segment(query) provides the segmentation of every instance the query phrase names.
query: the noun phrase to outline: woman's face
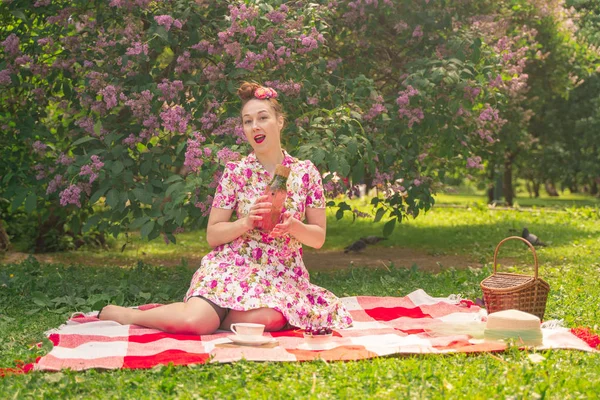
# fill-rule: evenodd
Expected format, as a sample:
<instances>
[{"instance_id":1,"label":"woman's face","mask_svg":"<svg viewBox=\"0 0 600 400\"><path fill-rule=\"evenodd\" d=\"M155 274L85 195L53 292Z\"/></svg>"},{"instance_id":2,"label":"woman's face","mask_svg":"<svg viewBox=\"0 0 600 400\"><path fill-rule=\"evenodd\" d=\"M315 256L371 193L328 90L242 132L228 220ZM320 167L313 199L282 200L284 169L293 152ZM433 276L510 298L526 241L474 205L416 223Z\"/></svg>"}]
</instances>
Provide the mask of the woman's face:
<instances>
[{"instance_id":1,"label":"woman's face","mask_svg":"<svg viewBox=\"0 0 600 400\"><path fill-rule=\"evenodd\" d=\"M252 99L245 104L242 110L242 122L245 135L248 141L256 153L263 153L271 151L279 151L280 147L280 133L284 123L283 115L277 116L271 105L268 101L256 99Z\"/></svg>"}]
</instances>

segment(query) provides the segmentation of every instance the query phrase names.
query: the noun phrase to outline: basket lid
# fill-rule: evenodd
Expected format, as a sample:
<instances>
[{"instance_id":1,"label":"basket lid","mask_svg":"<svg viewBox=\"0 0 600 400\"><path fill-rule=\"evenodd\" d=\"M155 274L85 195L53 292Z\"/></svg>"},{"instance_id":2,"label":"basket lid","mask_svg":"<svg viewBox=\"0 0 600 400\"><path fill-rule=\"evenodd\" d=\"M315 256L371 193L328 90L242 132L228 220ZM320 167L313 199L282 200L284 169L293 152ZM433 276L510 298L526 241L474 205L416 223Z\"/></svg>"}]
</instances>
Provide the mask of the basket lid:
<instances>
[{"instance_id":1,"label":"basket lid","mask_svg":"<svg viewBox=\"0 0 600 400\"><path fill-rule=\"evenodd\" d=\"M486 278L481 282L481 286L492 289L514 288L520 286L527 285L536 280L536 278L532 276L516 274L506 273L495 273L490 276Z\"/></svg>"}]
</instances>

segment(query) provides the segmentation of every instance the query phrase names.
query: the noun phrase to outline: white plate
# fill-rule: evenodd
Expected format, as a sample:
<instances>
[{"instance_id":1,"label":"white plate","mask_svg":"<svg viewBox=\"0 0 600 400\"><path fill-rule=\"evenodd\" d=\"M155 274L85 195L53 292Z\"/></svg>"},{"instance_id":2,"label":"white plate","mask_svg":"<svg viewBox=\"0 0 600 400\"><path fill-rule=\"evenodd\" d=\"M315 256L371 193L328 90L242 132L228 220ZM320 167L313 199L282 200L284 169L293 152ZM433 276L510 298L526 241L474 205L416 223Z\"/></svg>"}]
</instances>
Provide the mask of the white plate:
<instances>
[{"instance_id":1,"label":"white plate","mask_svg":"<svg viewBox=\"0 0 600 400\"><path fill-rule=\"evenodd\" d=\"M247 336L242 337L238 335L231 335L226 337L237 344L248 345L261 345L274 342L277 340L272 337L261 336L256 338Z\"/></svg>"}]
</instances>

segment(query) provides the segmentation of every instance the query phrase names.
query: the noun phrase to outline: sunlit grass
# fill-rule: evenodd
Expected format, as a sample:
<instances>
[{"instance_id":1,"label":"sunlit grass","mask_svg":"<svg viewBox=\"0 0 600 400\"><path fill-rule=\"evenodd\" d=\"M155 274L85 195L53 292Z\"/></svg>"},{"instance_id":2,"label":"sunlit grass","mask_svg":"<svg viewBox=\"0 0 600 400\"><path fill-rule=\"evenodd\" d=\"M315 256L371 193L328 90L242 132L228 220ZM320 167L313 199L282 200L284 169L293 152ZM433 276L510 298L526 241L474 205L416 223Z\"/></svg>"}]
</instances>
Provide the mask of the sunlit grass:
<instances>
[{"instance_id":1,"label":"sunlit grass","mask_svg":"<svg viewBox=\"0 0 600 400\"><path fill-rule=\"evenodd\" d=\"M546 351L539 353L545 358L539 363L531 362L527 352L512 349L498 354L392 357L353 362L263 363L241 362L230 364L155 368L151 370L135 370L38 373L7 377L0 381L0 398L44 397L50 398L376 398L596 398L600 390L600 356L575 351ZM600 218L595 207L561 208L538 207L533 210L490 209L483 203L455 207L434 207L430 212L399 224L390 237L377 245L421 249L433 254L461 254L484 262L483 268L444 268L435 274L417 268L364 269L359 266L331 273L311 272L311 280L341 296L367 295L402 296L420 287L436 297L455 293L472 299L481 296L479 282L491 273L491 262L495 245L506 236L518 234L525 225L549 245L536 250L540 261L540 276L551 285L545 319L562 319L568 327L585 326L600 332L600 258ZM30 361L48 352L51 346L42 333L64 322L72 312L96 309L107 303L128 304L180 301L197 266L180 261L191 254L201 256L208 250L203 230L180 233L176 245L155 241L148 243L133 235L122 253L125 237L118 238L110 251L85 251L62 254L62 264L40 265L33 260L18 264L0 264L0 367L14 366L14 360ZM333 210L329 210L326 251L338 249L360 236L381 234L383 224L361 219L353 220L349 214L337 222ZM515 258L519 265L500 266L508 271L531 273L532 254L523 244L506 243L500 256ZM129 267L92 267L91 259L102 258L128 261ZM370 207L366 200L354 200L352 204L369 213ZM173 267L157 267L165 258L181 265ZM42 349L31 345L44 341ZM153 266L138 262L141 258ZM39 306L40 298L47 305ZM36 292L37 302L31 299ZM463 196L449 196L456 200Z\"/></svg>"}]
</instances>

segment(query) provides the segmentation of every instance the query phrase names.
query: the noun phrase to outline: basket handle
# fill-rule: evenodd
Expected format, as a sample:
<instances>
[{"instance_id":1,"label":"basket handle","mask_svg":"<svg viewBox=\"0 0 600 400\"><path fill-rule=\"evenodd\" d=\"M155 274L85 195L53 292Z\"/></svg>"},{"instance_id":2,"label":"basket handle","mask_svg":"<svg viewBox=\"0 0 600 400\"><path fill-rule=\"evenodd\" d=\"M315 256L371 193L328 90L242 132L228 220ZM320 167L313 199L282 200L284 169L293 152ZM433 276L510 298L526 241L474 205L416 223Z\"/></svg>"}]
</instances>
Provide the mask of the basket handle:
<instances>
[{"instance_id":1,"label":"basket handle","mask_svg":"<svg viewBox=\"0 0 600 400\"><path fill-rule=\"evenodd\" d=\"M537 279L538 277L538 262L537 255L535 249L531 243L523 238L518 236L510 236L500 241L495 250L494 255L493 264L494 262L494 269L493 273L495 274L497 269L497 256L500 248L502 244L510 240L519 240L523 242L528 245L531 250L533 254L535 265L535 269L534 278Z\"/></svg>"}]
</instances>

